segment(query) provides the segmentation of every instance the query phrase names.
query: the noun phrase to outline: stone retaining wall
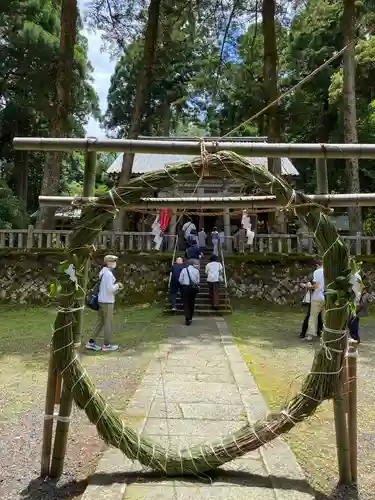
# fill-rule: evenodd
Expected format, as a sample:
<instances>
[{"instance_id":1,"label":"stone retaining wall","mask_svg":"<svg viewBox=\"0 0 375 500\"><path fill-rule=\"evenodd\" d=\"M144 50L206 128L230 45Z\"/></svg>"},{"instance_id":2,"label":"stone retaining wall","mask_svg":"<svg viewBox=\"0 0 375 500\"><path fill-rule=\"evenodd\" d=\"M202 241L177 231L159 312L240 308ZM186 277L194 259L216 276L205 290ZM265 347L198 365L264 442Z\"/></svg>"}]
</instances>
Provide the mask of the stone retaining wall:
<instances>
[{"instance_id":1,"label":"stone retaining wall","mask_svg":"<svg viewBox=\"0 0 375 500\"><path fill-rule=\"evenodd\" d=\"M312 257L275 255L273 256L235 256L226 258L225 262L229 290L233 298L267 301L276 304L299 304L304 293L300 284L306 281L311 274L314 265ZM54 274L62 257L58 251L37 253L18 251L0 254L0 302L23 304L41 304L50 302L49 287L54 278ZM120 255L116 275L118 280L124 283L124 289L118 297L118 301L126 304L151 302L165 298L168 284L171 255L150 253L127 253ZM99 252L93 257L90 276L92 284L96 279L104 255ZM375 276L374 262L366 262L363 267L371 283Z\"/></svg>"}]
</instances>

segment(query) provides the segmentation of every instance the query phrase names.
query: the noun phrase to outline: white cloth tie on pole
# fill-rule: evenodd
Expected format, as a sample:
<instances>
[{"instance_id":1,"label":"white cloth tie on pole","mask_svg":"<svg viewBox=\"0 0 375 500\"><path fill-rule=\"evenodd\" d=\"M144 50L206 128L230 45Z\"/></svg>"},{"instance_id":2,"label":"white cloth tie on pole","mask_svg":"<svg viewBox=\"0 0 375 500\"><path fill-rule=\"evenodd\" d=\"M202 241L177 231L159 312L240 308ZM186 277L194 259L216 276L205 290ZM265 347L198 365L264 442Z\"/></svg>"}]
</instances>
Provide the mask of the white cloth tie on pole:
<instances>
[{"instance_id":1,"label":"white cloth tie on pole","mask_svg":"<svg viewBox=\"0 0 375 500\"><path fill-rule=\"evenodd\" d=\"M255 235L254 231L252 231L251 219L250 218L247 214L247 210L243 210L242 221L242 226L245 231L246 231L247 243L248 245L252 245L254 240Z\"/></svg>"}]
</instances>

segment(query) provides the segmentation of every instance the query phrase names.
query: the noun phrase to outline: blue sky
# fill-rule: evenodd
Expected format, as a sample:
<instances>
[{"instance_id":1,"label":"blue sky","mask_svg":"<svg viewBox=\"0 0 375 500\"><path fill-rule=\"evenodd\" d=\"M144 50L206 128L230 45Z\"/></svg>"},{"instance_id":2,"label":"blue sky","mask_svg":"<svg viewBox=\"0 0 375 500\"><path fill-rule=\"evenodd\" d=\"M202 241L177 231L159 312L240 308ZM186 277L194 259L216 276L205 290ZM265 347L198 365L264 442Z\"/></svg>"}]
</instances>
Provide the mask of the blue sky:
<instances>
[{"instance_id":1,"label":"blue sky","mask_svg":"<svg viewBox=\"0 0 375 500\"><path fill-rule=\"evenodd\" d=\"M103 114L106 111L107 103L107 95L110 84L111 75L113 74L116 62L115 60L111 60L110 55L106 52L101 51L102 44L101 39L101 32L99 31L94 32L85 30L85 35L88 40L88 57L94 69L93 77L94 79L94 87L99 97L100 107ZM104 131L100 129L97 121L91 118L86 128L87 136L104 137L105 135ZM87 0L77 0L83 17L86 3L87 5Z\"/></svg>"}]
</instances>

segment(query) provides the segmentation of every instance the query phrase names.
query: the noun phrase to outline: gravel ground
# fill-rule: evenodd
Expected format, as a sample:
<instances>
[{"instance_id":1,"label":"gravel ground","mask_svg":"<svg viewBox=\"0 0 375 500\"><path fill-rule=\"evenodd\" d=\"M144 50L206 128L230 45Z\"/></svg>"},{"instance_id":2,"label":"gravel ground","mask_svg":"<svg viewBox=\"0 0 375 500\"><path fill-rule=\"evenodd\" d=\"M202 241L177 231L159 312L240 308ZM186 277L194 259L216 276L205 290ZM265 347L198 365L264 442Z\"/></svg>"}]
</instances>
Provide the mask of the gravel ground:
<instances>
[{"instance_id":1,"label":"gravel ground","mask_svg":"<svg viewBox=\"0 0 375 500\"><path fill-rule=\"evenodd\" d=\"M8 315L8 321L2 309L3 318L0 339L4 350L0 355L0 500L17 500L21 499L34 500L79 499L85 490L87 476L94 471L105 445L98 437L94 426L90 424L83 412L74 407L72 415L64 473L57 484L51 481L45 482L39 479L40 467L40 460L48 354L49 350L44 347L51 333L38 334L41 325L45 326L46 311L16 311ZM117 325L122 333L117 336L119 343L129 348L110 353L85 351L82 355L82 361L88 372L93 378L99 390L116 409L124 415L127 402L134 393L153 354L155 347L165 331L166 321L159 310L150 308L142 310L119 311L117 317ZM30 335L33 340L34 352L27 349ZM25 323L25 318L30 318L30 324ZM154 326L150 332L150 321Z\"/></svg>"},{"instance_id":2,"label":"gravel ground","mask_svg":"<svg viewBox=\"0 0 375 500\"><path fill-rule=\"evenodd\" d=\"M40 459L43 418L44 394L40 392L32 408L11 422L0 423L1 446L0 451L0 499L5 500L27 499L32 500L50 500L66 498L79 498L86 486L85 478L94 470L104 443L98 438L95 428L88 421L84 413L74 407L69 437L69 445L63 475L57 485L39 480ZM99 354L97 363L87 371L94 377L100 391L120 410L126 406L126 402L134 392L150 359L150 353L129 356L125 355L113 357L113 353L103 355Z\"/></svg>"}]
</instances>

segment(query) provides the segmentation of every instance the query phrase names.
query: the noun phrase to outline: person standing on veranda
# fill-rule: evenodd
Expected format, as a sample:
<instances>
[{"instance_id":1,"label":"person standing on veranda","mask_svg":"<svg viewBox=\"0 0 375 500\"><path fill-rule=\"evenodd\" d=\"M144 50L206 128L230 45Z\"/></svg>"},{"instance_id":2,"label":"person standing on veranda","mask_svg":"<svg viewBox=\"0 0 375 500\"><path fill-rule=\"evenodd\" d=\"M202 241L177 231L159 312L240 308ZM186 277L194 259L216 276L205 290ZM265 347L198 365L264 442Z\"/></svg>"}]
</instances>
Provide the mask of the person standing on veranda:
<instances>
[{"instance_id":1,"label":"person standing on veranda","mask_svg":"<svg viewBox=\"0 0 375 500\"><path fill-rule=\"evenodd\" d=\"M185 325L189 326L192 322L192 319L194 314L196 297L199 291L200 276L199 267L199 261L192 259L188 261L187 265L181 272L179 279L179 281L182 287L182 291L184 307L185 321Z\"/></svg>"},{"instance_id":2,"label":"person standing on veranda","mask_svg":"<svg viewBox=\"0 0 375 500\"><path fill-rule=\"evenodd\" d=\"M203 254L206 248L207 236L207 235L204 230L202 227L198 234L198 244Z\"/></svg>"},{"instance_id":3,"label":"person standing on veranda","mask_svg":"<svg viewBox=\"0 0 375 500\"><path fill-rule=\"evenodd\" d=\"M219 240L221 249L224 250L225 242L225 234L223 229L222 228L219 232Z\"/></svg>"},{"instance_id":4,"label":"person standing on veranda","mask_svg":"<svg viewBox=\"0 0 375 500\"><path fill-rule=\"evenodd\" d=\"M86 345L86 349L97 351L101 350L106 351L113 351L118 350L119 346L112 344L112 336L115 296L124 286L120 283L116 283L116 279L113 272L117 265L118 257L113 255L106 255L104 258L104 265L99 274L99 292L98 299L99 305L98 318L92 337ZM103 330L104 342L101 348L97 343L97 339Z\"/></svg>"},{"instance_id":5,"label":"person standing on veranda","mask_svg":"<svg viewBox=\"0 0 375 500\"><path fill-rule=\"evenodd\" d=\"M209 287L209 295L211 303L213 309L217 309L219 306L219 293L220 283L223 279L223 268L222 263L218 262L218 258L216 255L212 255L210 259L210 263L207 264L205 269L207 276L207 280Z\"/></svg>"},{"instance_id":6,"label":"person standing on veranda","mask_svg":"<svg viewBox=\"0 0 375 500\"><path fill-rule=\"evenodd\" d=\"M322 262L318 261L317 264L317 268L313 274L312 282L307 284L307 288L312 291L311 296L310 314L308 324L308 328L306 337L305 337L307 341L311 341L313 337L317 337L318 327L318 322L319 314L321 314L324 322L324 274Z\"/></svg>"},{"instance_id":7,"label":"person standing on veranda","mask_svg":"<svg viewBox=\"0 0 375 500\"><path fill-rule=\"evenodd\" d=\"M219 235L218 231L216 227L214 227L212 232L211 233L211 237L213 248L213 254L218 256Z\"/></svg>"}]
</instances>

